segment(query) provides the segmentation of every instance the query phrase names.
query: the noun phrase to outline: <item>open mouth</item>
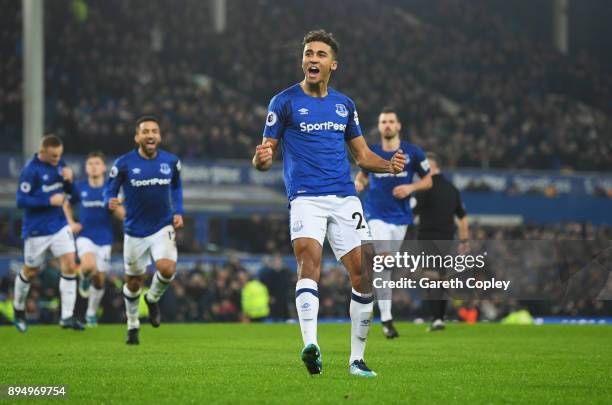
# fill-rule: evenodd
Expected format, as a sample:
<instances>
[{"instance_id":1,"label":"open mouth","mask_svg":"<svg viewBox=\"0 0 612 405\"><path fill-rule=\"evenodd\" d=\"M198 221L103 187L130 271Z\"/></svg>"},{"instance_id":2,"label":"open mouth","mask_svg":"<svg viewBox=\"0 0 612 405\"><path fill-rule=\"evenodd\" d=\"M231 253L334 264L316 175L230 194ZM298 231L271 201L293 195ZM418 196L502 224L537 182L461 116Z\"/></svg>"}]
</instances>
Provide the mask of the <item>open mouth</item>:
<instances>
[{"instance_id":1,"label":"open mouth","mask_svg":"<svg viewBox=\"0 0 612 405\"><path fill-rule=\"evenodd\" d=\"M313 78L317 77L320 72L320 71L319 67L315 66L310 66L308 69L308 76L311 78Z\"/></svg>"}]
</instances>

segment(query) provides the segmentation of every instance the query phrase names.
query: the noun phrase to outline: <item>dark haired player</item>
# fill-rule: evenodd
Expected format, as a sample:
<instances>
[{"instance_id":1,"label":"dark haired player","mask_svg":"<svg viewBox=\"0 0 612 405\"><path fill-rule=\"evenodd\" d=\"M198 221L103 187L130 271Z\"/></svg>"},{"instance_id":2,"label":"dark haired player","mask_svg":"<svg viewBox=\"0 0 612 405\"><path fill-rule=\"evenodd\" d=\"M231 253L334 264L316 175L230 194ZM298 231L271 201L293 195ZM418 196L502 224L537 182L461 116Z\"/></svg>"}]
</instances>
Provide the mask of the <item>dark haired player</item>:
<instances>
[{"instance_id":1,"label":"dark haired player","mask_svg":"<svg viewBox=\"0 0 612 405\"><path fill-rule=\"evenodd\" d=\"M61 276L59 285L61 305L61 313L60 326L83 331L84 327L73 315L77 290L74 237L62 208L66 197L73 192L73 173L61 158L63 153L63 142L55 135L47 135L42 138L39 150L25 166L21 173L16 197L17 207L24 210L22 233L24 240L24 266L15 279L14 298L15 326L21 333L27 330L25 302L30 288L30 282L37 274L46 257L49 250L60 262Z\"/></svg>"},{"instance_id":2,"label":"dark haired player","mask_svg":"<svg viewBox=\"0 0 612 405\"><path fill-rule=\"evenodd\" d=\"M356 175L355 186L358 192L369 186L369 192L365 202L365 212L373 239L378 242L375 248L377 254L393 254L399 247L390 246L391 241L403 241L408 227L413 224L412 212L408 198L412 193L428 189L432 186L429 164L424 153L418 146L401 140L400 136L401 124L396 110L387 106L380 113L378 119L378 129L381 139L379 144L371 145L371 150L384 158L391 158L396 151L401 149L405 153L407 162L403 170L398 174L380 173L373 173L363 169ZM384 335L389 339L400 337L392 322L392 299L390 289L388 296L385 291L377 300L380 312ZM379 276L387 281L391 279L391 270L386 270ZM413 178L416 172L421 179L413 183Z\"/></svg>"},{"instance_id":3,"label":"dark haired player","mask_svg":"<svg viewBox=\"0 0 612 405\"><path fill-rule=\"evenodd\" d=\"M139 344L139 319L138 312L139 300L146 270L152 256L157 270L154 275L151 286L144 299L149 309L149 318L153 327L159 327L161 320L158 301L175 277L177 256L175 230L183 227L183 218L182 187L180 177L181 164L176 156L158 148L161 141L161 134L159 122L154 116L143 116L136 121L135 142L139 147L118 158L111 169L105 195L105 206L112 211L125 204L124 239L124 263L126 274L126 282L123 287L124 298L126 309L128 333L126 343L133 345ZM123 187L124 202L118 198L119 189Z\"/></svg>"},{"instance_id":4,"label":"dark haired player","mask_svg":"<svg viewBox=\"0 0 612 405\"><path fill-rule=\"evenodd\" d=\"M301 356L309 372L316 375L322 372L322 361L317 339L317 320L319 304L318 289L323 244L326 235L337 259L343 262L349 273L352 286L350 309L351 325L351 354L349 360L349 374L367 377L377 376L364 363L364 354L373 308L371 266L362 265L362 242L371 240L370 232L363 215L363 211L350 175L350 168L345 143L359 166L372 172L400 173L404 168L405 159L401 149L388 161L371 152L363 138L354 102L348 97L328 86L331 73L338 68L338 44L330 33L320 30L307 33L303 41L302 67L304 74L303 80L278 94L271 100L264 130L262 144L257 146L252 163L259 171L271 168L274 152L282 145L285 184L290 204L290 232L298 268L298 281L296 287L296 303L304 346Z\"/></svg>"},{"instance_id":5,"label":"dark haired player","mask_svg":"<svg viewBox=\"0 0 612 405\"><path fill-rule=\"evenodd\" d=\"M88 155L85 164L87 178L77 184L73 194L64 206L67 218L74 233L79 235L76 240L77 251L80 261L80 275L79 292L84 298L88 298L88 304L85 316L87 327L97 327L97 311L104 293L104 286L105 274L110 268L111 252L113 239L112 220L112 215L104 206L104 195L106 166L104 156L101 152L93 152ZM75 222L72 208L73 204L79 206L79 222ZM122 221L125 213L123 207L119 207L113 213Z\"/></svg>"}]
</instances>

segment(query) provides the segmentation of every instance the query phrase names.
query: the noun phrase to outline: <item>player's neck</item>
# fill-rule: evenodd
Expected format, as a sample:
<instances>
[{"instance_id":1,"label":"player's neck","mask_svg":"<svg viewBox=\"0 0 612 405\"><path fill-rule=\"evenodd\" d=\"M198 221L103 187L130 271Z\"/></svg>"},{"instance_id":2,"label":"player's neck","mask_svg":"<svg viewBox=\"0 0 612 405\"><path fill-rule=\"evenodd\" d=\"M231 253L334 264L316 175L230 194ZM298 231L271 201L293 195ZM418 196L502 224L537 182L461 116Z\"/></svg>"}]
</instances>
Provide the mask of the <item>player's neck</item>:
<instances>
[{"instance_id":1,"label":"player's neck","mask_svg":"<svg viewBox=\"0 0 612 405\"><path fill-rule=\"evenodd\" d=\"M90 186L95 188L102 187L104 184L104 178L103 176L99 176L95 177L91 176L93 177L88 177L88 182Z\"/></svg>"},{"instance_id":2,"label":"player's neck","mask_svg":"<svg viewBox=\"0 0 612 405\"><path fill-rule=\"evenodd\" d=\"M138 154L145 159L149 160L154 159L157 157L158 153L158 152L159 151L155 150L154 154L150 155L151 156L147 155L139 146L138 150Z\"/></svg>"},{"instance_id":3,"label":"player's neck","mask_svg":"<svg viewBox=\"0 0 612 405\"><path fill-rule=\"evenodd\" d=\"M389 139L383 138L382 141L382 149L387 152L393 152L399 149L400 145L400 138L401 137L397 136Z\"/></svg>"},{"instance_id":4,"label":"player's neck","mask_svg":"<svg viewBox=\"0 0 612 405\"><path fill-rule=\"evenodd\" d=\"M305 93L306 94L312 97L326 97L328 94L328 82L322 82L314 84L310 84L303 80L300 85Z\"/></svg>"}]
</instances>

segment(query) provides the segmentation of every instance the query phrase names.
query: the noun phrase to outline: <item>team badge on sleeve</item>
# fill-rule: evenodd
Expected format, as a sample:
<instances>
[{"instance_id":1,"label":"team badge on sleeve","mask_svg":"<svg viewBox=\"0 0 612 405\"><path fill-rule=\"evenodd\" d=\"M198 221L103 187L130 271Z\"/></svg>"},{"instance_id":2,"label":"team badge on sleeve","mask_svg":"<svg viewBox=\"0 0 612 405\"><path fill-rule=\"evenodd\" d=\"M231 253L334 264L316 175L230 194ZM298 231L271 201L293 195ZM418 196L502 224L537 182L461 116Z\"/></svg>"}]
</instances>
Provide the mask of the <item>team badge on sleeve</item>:
<instances>
[{"instance_id":1,"label":"team badge on sleeve","mask_svg":"<svg viewBox=\"0 0 612 405\"><path fill-rule=\"evenodd\" d=\"M420 164L421 168L425 171L430 171L430 165L427 159L424 159Z\"/></svg>"},{"instance_id":2,"label":"team badge on sleeve","mask_svg":"<svg viewBox=\"0 0 612 405\"><path fill-rule=\"evenodd\" d=\"M114 165L111 169L109 175L110 178L113 178L117 176L118 172L118 168Z\"/></svg>"},{"instance_id":3,"label":"team badge on sleeve","mask_svg":"<svg viewBox=\"0 0 612 405\"><path fill-rule=\"evenodd\" d=\"M24 193L29 193L31 189L31 184L27 182L22 182L20 185L20 190Z\"/></svg>"},{"instance_id":4,"label":"team badge on sleeve","mask_svg":"<svg viewBox=\"0 0 612 405\"><path fill-rule=\"evenodd\" d=\"M357 110L355 110L354 115L354 121L356 125L359 125L359 121L358 114Z\"/></svg>"},{"instance_id":5,"label":"team badge on sleeve","mask_svg":"<svg viewBox=\"0 0 612 405\"><path fill-rule=\"evenodd\" d=\"M266 125L268 126L272 126L276 124L277 120L277 116L275 112L271 111L270 111L267 116L266 121Z\"/></svg>"},{"instance_id":6,"label":"team badge on sleeve","mask_svg":"<svg viewBox=\"0 0 612 405\"><path fill-rule=\"evenodd\" d=\"M180 172L181 170L181 162L179 159L176 164L176 170Z\"/></svg>"}]
</instances>

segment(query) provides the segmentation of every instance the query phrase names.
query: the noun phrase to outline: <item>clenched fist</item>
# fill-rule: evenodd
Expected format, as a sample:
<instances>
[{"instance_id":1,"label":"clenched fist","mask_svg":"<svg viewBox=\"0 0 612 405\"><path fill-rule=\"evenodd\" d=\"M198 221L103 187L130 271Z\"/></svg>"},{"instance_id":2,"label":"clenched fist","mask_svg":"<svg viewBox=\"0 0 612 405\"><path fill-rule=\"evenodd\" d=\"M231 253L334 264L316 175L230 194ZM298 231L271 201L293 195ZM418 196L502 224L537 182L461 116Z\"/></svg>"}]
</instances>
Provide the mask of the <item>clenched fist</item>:
<instances>
[{"instance_id":1,"label":"clenched fist","mask_svg":"<svg viewBox=\"0 0 612 405\"><path fill-rule=\"evenodd\" d=\"M391 165L390 169L390 173L396 174L401 173L404 169L405 164L406 166L406 158L401 149L399 149L393 156L390 161Z\"/></svg>"},{"instance_id":2,"label":"clenched fist","mask_svg":"<svg viewBox=\"0 0 612 405\"><path fill-rule=\"evenodd\" d=\"M271 166L273 157L273 153L272 144L268 142L260 145L257 145L255 155L253 159L253 163L255 167L259 170L267 170Z\"/></svg>"},{"instance_id":3,"label":"clenched fist","mask_svg":"<svg viewBox=\"0 0 612 405\"><path fill-rule=\"evenodd\" d=\"M63 167L61 171L61 174L64 180L65 181L71 183L73 180L73 172L71 168L69 167Z\"/></svg>"},{"instance_id":4,"label":"clenched fist","mask_svg":"<svg viewBox=\"0 0 612 405\"><path fill-rule=\"evenodd\" d=\"M114 198L110 198L109 201L109 207L108 205L109 210L113 211L123 204L120 198L116 198L116 197Z\"/></svg>"}]
</instances>

